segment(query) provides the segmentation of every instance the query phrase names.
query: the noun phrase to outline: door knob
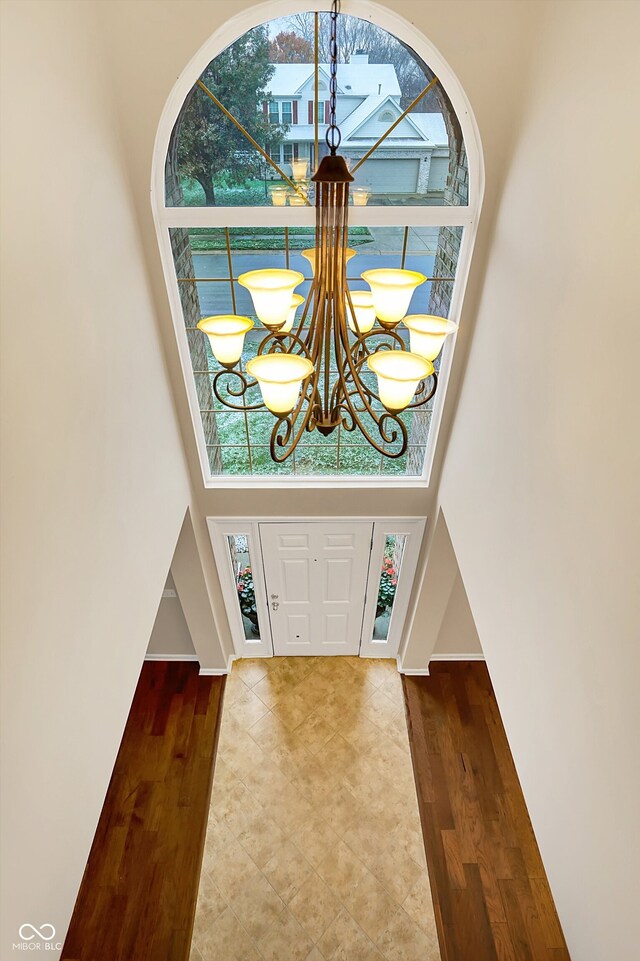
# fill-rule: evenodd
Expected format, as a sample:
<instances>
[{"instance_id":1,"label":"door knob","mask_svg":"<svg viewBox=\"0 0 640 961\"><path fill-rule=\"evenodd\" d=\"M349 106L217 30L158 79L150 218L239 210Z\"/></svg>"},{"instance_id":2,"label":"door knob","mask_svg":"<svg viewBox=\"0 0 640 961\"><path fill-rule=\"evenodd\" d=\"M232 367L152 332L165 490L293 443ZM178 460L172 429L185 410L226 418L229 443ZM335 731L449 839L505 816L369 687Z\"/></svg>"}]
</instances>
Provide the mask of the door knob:
<instances>
[{"instance_id":1,"label":"door knob","mask_svg":"<svg viewBox=\"0 0 640 961\"><path fill-rule=\"evenodd\" d=\"M279 604L278 601L272 601L272 610L275 611L279 608Z\"/></svg>"}]
</instances>

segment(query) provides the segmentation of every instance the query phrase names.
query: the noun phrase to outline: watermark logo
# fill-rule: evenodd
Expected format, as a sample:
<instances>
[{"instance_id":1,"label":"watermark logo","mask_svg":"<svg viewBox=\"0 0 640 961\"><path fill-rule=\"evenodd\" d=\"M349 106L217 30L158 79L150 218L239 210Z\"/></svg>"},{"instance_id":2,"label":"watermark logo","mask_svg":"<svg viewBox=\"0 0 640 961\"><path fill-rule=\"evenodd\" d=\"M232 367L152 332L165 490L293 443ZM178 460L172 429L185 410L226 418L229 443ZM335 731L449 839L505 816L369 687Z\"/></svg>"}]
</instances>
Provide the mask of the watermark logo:
<instances>
[{"instance_id":1,"label":"watermark logo","mask_svg":"<svg viewBox=\"0 0 640 961\"><path fill-rule=\"evenodd\" d=\"M39 927L27 922L20 926L18 933L20 940L12 944L13 950L32 951L60 951L63 943L54 941L56 933L55 928L51 923L43 923Z\"/></svg>"}]
</instances>

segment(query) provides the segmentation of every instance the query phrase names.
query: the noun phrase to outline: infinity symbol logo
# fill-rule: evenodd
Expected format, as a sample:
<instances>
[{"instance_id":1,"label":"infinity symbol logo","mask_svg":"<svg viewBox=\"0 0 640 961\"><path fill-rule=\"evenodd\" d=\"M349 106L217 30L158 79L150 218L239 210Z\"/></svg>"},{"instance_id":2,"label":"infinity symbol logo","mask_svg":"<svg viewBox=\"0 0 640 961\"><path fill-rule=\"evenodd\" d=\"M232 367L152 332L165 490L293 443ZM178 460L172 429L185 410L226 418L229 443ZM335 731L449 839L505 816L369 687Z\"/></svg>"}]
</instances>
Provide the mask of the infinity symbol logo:
<instances>
[{"instance_id":1,"label":"infinity symbol logo","mask_svg":"<svg viewBox=\"0 0 640 961\"><path fill-rule=\"evenodd\" d=\"M22 940L29 941L37 936L44 941L51 941L55 936L55 929L53 925L46 923L42 925L40 929L29 923L24 923L19 929L19 935ZM44 933L47 929L51 934ZM30 934L26 933L29 929L32 933Z\"/></svg>"}]
</instances>

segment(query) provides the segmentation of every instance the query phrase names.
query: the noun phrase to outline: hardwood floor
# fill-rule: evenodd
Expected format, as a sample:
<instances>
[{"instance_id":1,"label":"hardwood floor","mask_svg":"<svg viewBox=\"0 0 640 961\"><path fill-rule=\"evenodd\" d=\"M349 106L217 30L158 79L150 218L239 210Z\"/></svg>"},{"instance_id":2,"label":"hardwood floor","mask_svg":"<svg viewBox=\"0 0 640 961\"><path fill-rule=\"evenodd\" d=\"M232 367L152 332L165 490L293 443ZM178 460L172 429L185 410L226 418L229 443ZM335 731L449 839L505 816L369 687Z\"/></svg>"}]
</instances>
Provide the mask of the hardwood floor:
<instances>
[{"instance_id":1,"label":"hardwood floor","mask_svg":"<svg viewBox=\"0 0 640 961\"><path fill-rule=\"evenodd\" d=\"M197 663L145 662L140 677L62 953L64 961L185 961L189 954L219 726L224 678L199 676Z\"/></svg>"},{"instance_id":2,"label":"hardwood floor","mask_svg":"<svg viewBox=\"0 0 640 961\"><path fill-rule=\"evenodd\" d=\"M486 668L482 662L432 662L430 677L403 677L410 741L429 870L443 961L569 961L568 953Z\"/></svg>"}]
</instances>

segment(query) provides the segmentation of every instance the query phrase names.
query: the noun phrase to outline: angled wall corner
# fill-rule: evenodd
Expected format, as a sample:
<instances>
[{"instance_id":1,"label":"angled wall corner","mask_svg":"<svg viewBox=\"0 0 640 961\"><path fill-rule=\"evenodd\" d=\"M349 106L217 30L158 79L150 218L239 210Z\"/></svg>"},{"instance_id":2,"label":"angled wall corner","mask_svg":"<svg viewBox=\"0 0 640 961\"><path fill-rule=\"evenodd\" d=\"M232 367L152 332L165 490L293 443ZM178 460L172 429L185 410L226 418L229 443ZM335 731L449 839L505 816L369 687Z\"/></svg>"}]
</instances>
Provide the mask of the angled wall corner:
<instances>
[{"instance_id":1,"label":"angled wall corner","mask_svg":"<svg viewBox=\"0 0 640 961\"><path fill-rule=\"evenodd\" d=\"M184 659L191 660L197 657L195 649L171 571L169 572L147 649L145 660L161 660L166 659L177 660Z\"/></svg>"},{"instance_id":2,"label":"angled wall corner","mask_svg":"<svg viewBox=\"0 0 640 961\"><path fill-rule=\"evenodd\" d=\"M225 669L227 664L227 653L223 647L211 597L208 588L204 570L204 566L197 541L191 514L189 509L185 515L171 566L171 573L187 627L202 670Z\"/></svg>"},{"instance_id":3,"label":"angled wall corner","mask_svg":"<svg viewBox=\"0 0 640 961\"><path fill-rule=\"evenodd\" d=\"M427 534L426 558L417 587L417 599L411 620L407 627L407 639L400 658L401 671L413 673L428 673L428 666L436 648L454 589L460 574L457 561L443 512L439 510L436 516L433 529Z\"/></svg>"}]
</instances>

